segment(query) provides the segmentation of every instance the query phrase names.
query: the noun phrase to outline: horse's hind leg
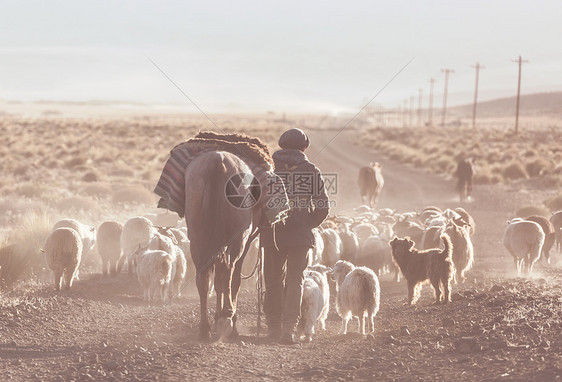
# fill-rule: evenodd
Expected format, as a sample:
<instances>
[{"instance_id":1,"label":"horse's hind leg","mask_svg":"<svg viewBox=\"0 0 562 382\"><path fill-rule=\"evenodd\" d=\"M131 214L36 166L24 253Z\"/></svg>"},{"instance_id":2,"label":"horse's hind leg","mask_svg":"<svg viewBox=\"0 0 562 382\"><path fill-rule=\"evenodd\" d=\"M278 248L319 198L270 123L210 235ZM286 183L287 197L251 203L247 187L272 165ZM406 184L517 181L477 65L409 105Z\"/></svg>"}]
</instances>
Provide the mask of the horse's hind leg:
<instances>
[{"instance_id":1,"label":"horse's hind leg","mask_svg":"<svg viewBox=\"0 0 562 382\"><path fill-rule=\"evenodd\" d=\"M203 340L208 340L211 338L209 318L208 315L208 298L209 280L212 269L213 268L209 266L203 269L197 269L196 283L200 299L201 317L199 331L199 338Z\"/></svg>"},{"instance_id":2,"label":"horse's hind leg","mask_svg":"<svg viewBox=\"0 0 562 382\"><path fill-rule=\"evenodd\" d=\"M233 330L233 319L234 311L231 294L232 267L228 264L221 262L216 265L215 289L217 293L222 295L222 308L217 315L216 327L221 341L229 337Z\"/></svg>"}]
</instances>

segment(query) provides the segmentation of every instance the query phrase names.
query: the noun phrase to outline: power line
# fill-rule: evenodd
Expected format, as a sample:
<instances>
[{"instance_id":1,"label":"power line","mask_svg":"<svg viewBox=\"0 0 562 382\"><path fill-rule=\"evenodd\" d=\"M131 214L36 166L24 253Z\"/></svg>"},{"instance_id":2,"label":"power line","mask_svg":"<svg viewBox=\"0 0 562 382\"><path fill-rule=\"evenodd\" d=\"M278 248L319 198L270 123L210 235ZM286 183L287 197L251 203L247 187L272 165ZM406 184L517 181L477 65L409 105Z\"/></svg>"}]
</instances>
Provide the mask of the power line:
<instances>
[{"instance_id":1,"label":"power line","mask_svg":"<svg viewBox=\"0 0 562 382\"><path fill-rule=\"evenodd\" d=\"M421 127L423 123L422 122L422 97L423 89L420 88L418 94L418 127Z\"/></svg>"},{"instance_id":2,"label":"power line","mask_svg":"<svg viewBox=\"0 0 562 382\"><path fill-rule=\"evenodd\" d=\"M414 104L415 97L410 95L410 101L409 118L409 127L412 127L413 125L414 106Z\"/></svg>"}]
</instances>

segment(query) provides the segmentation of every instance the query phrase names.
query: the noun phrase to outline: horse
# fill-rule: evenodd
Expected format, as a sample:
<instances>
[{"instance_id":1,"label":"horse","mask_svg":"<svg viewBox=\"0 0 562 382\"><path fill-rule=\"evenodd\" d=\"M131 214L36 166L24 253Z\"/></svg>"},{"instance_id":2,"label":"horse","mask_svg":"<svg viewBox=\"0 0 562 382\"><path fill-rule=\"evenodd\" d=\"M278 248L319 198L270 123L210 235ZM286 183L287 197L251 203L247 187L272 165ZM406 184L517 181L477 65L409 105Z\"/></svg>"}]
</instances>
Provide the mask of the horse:
<instances>
[{"instance_id":1,"label":"horse","mask_svg":"<svg viewBox=\"0 0 562 382\"><path fill-rule=\"evenodd\" d=\"M241 270L245 254L244 249L252 233L261 222L263 202L251 203L245 206L237 202L250 196L255 201L259 199L256 188L249 182L241 180L238 184L232 182L233 178L238 180L241 173L252 178L253 174L247 163L235 154L224 151L208 151L195 157L185 171L185 215L192 257L196 270L196 283L200 299L201 317L199 328L199 339L208 340L212 337L208 313L208 299L211 276L215 271L214 283L217 300L215 319L215 327L221 339L237 338L236 321L236 308L241 279Z\"/></svg>"},{"instance_id":2,"label":"horse","mask_svg":"<svg viewBox=\"0 0 562 382\"><path fill-rule=\"evenodd\" d=\"M457 166L456 175L458 179L457 188L458 188L460 201L463 202L465 199L470 198L472 190L472 180L474 173L473 162L472 158L460 159Z\"/></svg>"},{"instance_id":3,"label":"horse","mask_svg":"<svg viewBox=\"0 0 562 382\"><path fill-rule=\"evenodd\" d=\"M382 173L382 165L377 162L371 162L369 166L365 166L360 169L358 182L361 198L361 202L368 205L372 208L376 206L380 194L384 183L384 179Z\"/></svg>"}]
</instances>

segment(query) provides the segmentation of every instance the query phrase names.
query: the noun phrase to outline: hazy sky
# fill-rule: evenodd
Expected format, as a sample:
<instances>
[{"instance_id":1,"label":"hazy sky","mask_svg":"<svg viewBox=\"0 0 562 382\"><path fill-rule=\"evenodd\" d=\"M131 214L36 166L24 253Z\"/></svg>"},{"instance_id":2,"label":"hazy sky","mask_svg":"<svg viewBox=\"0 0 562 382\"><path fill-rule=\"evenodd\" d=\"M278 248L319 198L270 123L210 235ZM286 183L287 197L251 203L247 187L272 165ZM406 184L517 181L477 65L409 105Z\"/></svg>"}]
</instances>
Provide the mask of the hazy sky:
<instances>
[{"instance_id":1,"label":"hazy sky","mask_svg":"<svg viewBox=\"0 0 562 382\"><path fill-rule=\"evenodd\" d=\"M531 62L523 67L522 93L562 90L562 1L424 1L201 1L5 1L0 2L0 98L10 100L123 100L158 104L185 103L186 110L195 110L184 97L147 59L152 59L188 94L206 111L293 111L332 112L356 110L383 87L413 56L417 57L376 99L376 103L397 106L423 88L425 106L432 76L437 79L434 102L440 106L443 89L442 67L455 69L449 84L449 104L470 103L473 97L474 71L470 66L479 61L486 66L480 77L480 100L515 95L517 82L517 64L510 62L520 54Z\"/></svg>"}]
</instances>

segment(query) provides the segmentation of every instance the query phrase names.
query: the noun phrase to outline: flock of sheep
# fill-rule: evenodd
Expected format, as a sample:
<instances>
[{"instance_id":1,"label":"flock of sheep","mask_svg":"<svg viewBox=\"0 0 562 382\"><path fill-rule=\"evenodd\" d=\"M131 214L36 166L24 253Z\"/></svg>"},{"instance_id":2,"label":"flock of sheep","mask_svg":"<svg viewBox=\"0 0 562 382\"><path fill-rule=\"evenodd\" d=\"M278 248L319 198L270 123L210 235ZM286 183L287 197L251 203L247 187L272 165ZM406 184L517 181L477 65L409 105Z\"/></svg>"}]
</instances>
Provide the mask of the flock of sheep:
<instances>
[{"instance_id":1,"label":"flock of sheep","mask_svg":"<svg viewBox=\"0 0 562 382\"><path fill-rule=\"evenodd\" d=\"M331 216L315 231L316 245L310 251L310 264L305 276L300 334L309 339L314 332L314 324L318 321L323 329L329 306L328 274L336 282L336 309L342 320L341 334L345 334L350 317L357 317L359 321L359 332L365 335L365 321L369 330L373 331L373 318L379 309L380 297L379 277L386 273L393 273L396 281L402 276L406 277L408 289L408 304L415 304L422 282L430 281L435 290L436 302L450 302L450 281L461 283L466 280L466 273L474 265L474 253L472 240L476 227L474 219L464 208L442 210L436 207L427 207L421 212L398 213L389 209L374 210L367 206L356 207L354 216ZM553 214L550 219L538 216L511 220L505 228L503 244L514 259L518 272L531 273L533 265L542 255L546 263L550 261L549 252L555 242L559 252L561 245L562 210ZM405 265L398 257L402 254L398 245L393 245L400 236L411 247L406 250L415 260Z\"/></svg>"},{"instance_id":2,"label":"flock of sheep","mask_svg":"<svg viewBox=\"0 0 562 382\"><path fill-rule=\"evenodd\" d=\"M189 244L185 228L164 228L156 225L148 217L136 216L122 224L116 221L107 221L101 224L97 231L94 227L83 224L73 219L64 219L57 222L46 240L43 251L48 265L54 274L56 291L61 289L63 274L67 290L72 286L73 280L78 277L78 269L81 261L95 246L102 260L102 271L103 275L120 273L126 260L129 274L135 273L143 291L144 300L149 301L157 299L164 301L175 296L181 295L181 287L186 274L189 255ZM156 220L158 215L148 216Z\"/></svg>"},{"instance_id":3,"label":"flock of sheep","mask_svg":"<svg viewBox=\"0 0 562 382\"><path fill-rule=\"evenodd\" d=\"M475 221L464 208L442 210L436 207L427 207L421 212L398 213L389 209L375 210L367 206L359 206L352 216L343 215L331 216L314 232L316 244L309 252L309 266L305 273L301 320L298 334L310 340L318 322L324 330L330 304L330 284L328 276L335 282L336 296L336 309L342 320L341 333L345 334L351 317L359 318L359 333L374 330L374 318L380 305L380 290L378 278L390 272L396 282L404 275L407 280L410 305L416 302L413 293L418 293L422 282L429 280L431 268L413 276L398 262L392 244L393 237L410 238L411 246L420 249L414 256L431 255L432 249L443 247L442 240L452 246L441 252L450 266L450 279L437 283L432 282L438 302L449 302L450 281L463 282L474 263L474 253L471 239L475 231ZM56 289L60 291L64 275L67 289L71 287L74 279L78 277L78 269L82 260L95 246L102 260L103 275L120 273L126 261L129 274L135 274L143 291L144 300L166 300L180 295L191 257L186 229L177 227L178 220L173 218L164 223L158 220L163 215L135 216L122 224L116 221L106 221L97 229L72 219L63 219L56 223L44 246L47 263L54 275ZM514 258L518 271L531 272L534 263L542 256L549 262L549 251L555 243L560 251L560 228L562 224L562 210L549 219L533 215L527 219L512 219L506 227L503 242L505 247ZM258 256L257 242L250 247L243 269L252 269ZM409 277L418 277L417 281L411 281ZM168 218L176 215L162 214ZM446 297L442 300L442 288ZM428 263L422 267L434 266Z\"/></svg>"}]
</instances>

